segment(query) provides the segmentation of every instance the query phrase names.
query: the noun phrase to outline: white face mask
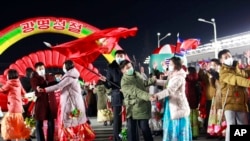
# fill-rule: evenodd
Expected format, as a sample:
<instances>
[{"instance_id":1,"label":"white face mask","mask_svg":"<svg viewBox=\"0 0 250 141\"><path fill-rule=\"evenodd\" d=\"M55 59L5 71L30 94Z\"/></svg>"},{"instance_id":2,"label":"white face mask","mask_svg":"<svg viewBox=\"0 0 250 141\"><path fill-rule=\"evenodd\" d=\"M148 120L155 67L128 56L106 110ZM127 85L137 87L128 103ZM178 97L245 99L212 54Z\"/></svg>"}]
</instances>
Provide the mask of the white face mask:
<instances>
[{"instance_id":1,"label":"white face mask","mask_svg":"<svg viewBox=\"0 0 250 141\"><path fill-rule=\"evenodd\" d=\"M41 76L45 76L45 70L41 70L37 71L37 73Z\"/></svg>"},{"instance_id":2,"label":"white face mask","mask_svg":"<svg viewBox=\"0 0 250 141\"><path fill-rule=\"evenodd\" d=\"M215 67L214 66L210 66L210 69L215 69Z\"/></svg>"},{"instance_id":3,"label":"white face mask","mask_svg":"<svg viewBox=\"0 0 250 141\"><path fill-rule=\"evenodd\" d=\"M126 59L124 58L116 57L118 58L115 58L116 61L118 65L124 60Z\"/></svg>"},{"instance_id":4,"label":"white face mask","mask_svg":"<svg viewBox=\"0 0 250 141\"><path fill-rule=\"evenodd\" d=\"M166 72L167 66L163 65L165 66L162 66L164 72Z\"/></svg>"},{"instance_id":5,"label":"white face mask","mask_svg":"<svg viewBox=\"0 0 250 141\"><path fill-rule=\"evenodd\" d=\"M173 70L174 72L174 66L170 65L169 64L168 71L172 72Z\"/></svg>"},{"instance_id":6,"label":"white face mask","mask_svg":"<svg viewBox=\"0 0 250 141\"><path fill-rule=\"evenodd\" d=\"M224 62L224 64L229 65L227 66L232 66L233 64L233 58L229 57L231 58L227 58Z\"/></svg>"}]
</instances>

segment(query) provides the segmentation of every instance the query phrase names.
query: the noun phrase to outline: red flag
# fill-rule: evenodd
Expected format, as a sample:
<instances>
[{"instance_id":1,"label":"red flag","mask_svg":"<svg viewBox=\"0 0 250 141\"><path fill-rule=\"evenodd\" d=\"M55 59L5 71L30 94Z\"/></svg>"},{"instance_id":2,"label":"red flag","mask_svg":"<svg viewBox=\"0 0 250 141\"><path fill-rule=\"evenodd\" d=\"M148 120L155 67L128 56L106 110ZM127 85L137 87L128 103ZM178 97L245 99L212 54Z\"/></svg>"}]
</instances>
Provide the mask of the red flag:
<instances>
[{"instance_id":1,"label":"red flag","mask_svg":"<svg viewBox=\"0 0 250 141\"><path fill-rule=\"evenodd\" d=\"M120 38L125 38L129 36L135 36L136 33L138 29L136 27L128 29L128 28L119 27L117 28L110 28L98 31L93 33L86 37L81 38L68 42L54 46L51 48L63 54L69 59L75 60L78 63L85 66L94 61L99 55L103 53L106 54L110 53L112 50L117 44Z\"/></svg>"},{"instance_id":2,"label":"red flag","mask_svg":"<svg viewBox=\"0 0 250 141\"><path fill-rule=\"evenodd\" d=\"M186 39L188 40L184 40L181 45L181 47L180 45L181 50L185 50L186 52L186 50L195 49L200 45L200 40L198 39Z\"/></svg>"}]
</instances>

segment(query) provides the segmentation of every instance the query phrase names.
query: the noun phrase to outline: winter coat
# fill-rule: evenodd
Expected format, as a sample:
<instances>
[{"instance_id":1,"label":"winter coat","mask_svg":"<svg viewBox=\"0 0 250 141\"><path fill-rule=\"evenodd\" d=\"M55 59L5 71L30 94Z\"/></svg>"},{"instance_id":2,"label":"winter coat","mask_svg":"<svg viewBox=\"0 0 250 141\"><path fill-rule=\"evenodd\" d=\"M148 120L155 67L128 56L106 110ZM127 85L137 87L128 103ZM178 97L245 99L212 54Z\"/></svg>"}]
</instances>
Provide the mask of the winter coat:
<instances>
[{"instance_id":1,"label":"winter coat","mask_svg":"<svg viewBox=\"0 0 250 141\"><path fill-rule=\"evenodd\" d=\"M107 70L106 79L107 79L106 83L104 83L107 88L110 89L110 88L112 89L111 94L111 105L114 106L122 106L123 104L123 99L124 99L123 95L120 90L120 84L122 76L123 75L120 69L118 64L117 64L115 60L110 64L109 65ZM116 86L112 84L112 83L117 84L116 85L118 86ZM113 83L108 82L111 81Z\"/></svg>"},{"instance_id":2,"label":"winter coat","mask_svg":"<svg viewBox=\"0 0 250 141\"><path fill-rule=\"evenodd\" d=\"M108 108L107 107L107 93L109 92L109 88L108 90L104 85L97 85L94 89L94 93L97 94L97 101L98 99L97 104L97 109L99 110Z\"/></svg>"},{"instance_id":3,"label":"winter coat","mask_svg":"<svg viewBox=\"0 0 250 141\"><path fill-rule=\"evenodd\" d=\"M225 105L225 110L231 110L241 112L247 112L248 110L247 104L248 100L247 88L250 87L250 80L248 79L247 79L250 75L250 71L248 71L241 69L237 66L235 67L231 67L223 64L220 70L219 76L220 76L219 80L221 89L222 101L222 105L226 104Z\"/></svg>"},{"instance_id":4,"label":"winter coat","mask_svg":"<svg viewBox=\"0 0 250 141\"><path fill-rule=\"evenodd\" d=\"M201 89L198 78L198 74L196 73L191 73L186 76L186 87L185 91L189 105L191 109L195 109L198 108L199 102L200 104L201 93Z\"/></svg>"},{"instance_id":5,"label":"winter coat","mask_svg":"<svg viewBox=\"0 0 250 141\"><path fill-rule=\"evenodd\" d=\"M186 79L185 81L186 74L184 70L182 69L178 71L174 71L169 77L167 87L162 91L155 94L158 98L159 100L168 97L169 99L169 103L171 119L178 119L180 118L189 116L190 112L190 107L187 100L185 92ZM162 79L161 82L164 82ZM156 83L159 84L159 82Z\"/></svg>"},{"instance_id":6,"label":"winter coat","mask_svg":"<svg viewBox=\"0 0 250 141\"><path fill-rule=\"evenodd\" d=\"M97 103L96 99L96 95L94 95L94 93L92 89L88 89L87 92L86 96L85 94L86 99L86 103L88 106L93 105L98 105L95 103Z\"/></svg>"},{"instance_id":7,"label":"winter coat","mask_svg":"<svg viewBox=\"0 0 250 141\"><path fill-rule=\"evenodd\" d=\"M19 79L11 79L7 81L7 83L0 88L0 92L5 93L7 93L7 97L8 103L7 102L8 112L13 113L21 113L23 112L22 103L22 95L24 95L26 93L21 84Z\"/></svg>"},{"instance_id":8,"label":"winter coat","mask_svg":"<svg viewBox=\"0 0 250 141\"><path fill-rule=\"evenodd\" d=\"M49 93L39 92L37 91L37 87L44 88L51 85L51 84L55 83L55 79L53 75L51 74L47 74L45 75L45 79L41 76L35 71L32 74L30 81L31 83L32 89L35 90L35 94L37 98L35 104L35 109L34 116L36 120L47 120L49 116L49 115L53 117L51 118L56 118L57 116L57 105L56 98L54 94L54 92Z\"/></svg>"},{"instance_id":9,"label":"winter coat","mask_svg":"<svg viewBox=\"0 0 250 141\"><path fill-rule=\"evenodd\" d=\"M85 112L85 107L81 93L81 89L80 84L78 81L80 74L77 69L73 68L72 69L66 72L59 83L55 85L48 87L45 88L45 91L48 92L52 92L56 90L61 89L60 101L61 115L58 117L61 117L60 121L63 123L64 127L73 127L86 122L87 120ZM76 107L81 113L79 117L77 118L70 118L70 115L69 115Z\"/></svg>"},{"instance_id":10,"label":"winter coat","mask_svg":"<svg viewBox=\"0 0 250 141\"><path fill-rule=\"evenodd\" d=\"M151 79L147 80L149 81L143 80L143 78L139 72L135 72L135 75L128 75L124 74L121 81L121 91L123 92L124 98L124 102L126 109L126 117L128 118L132 117L134 119L150 119L151 117L151 103L149 100L149 99L151 95L146 91L146 87L155 83L155 80Z\"/></svg>"},{"instance_id":11,"label":"winter coat","mask_svg":"<svg viewBox=\"0 0 250 141\"><path fill-rule=\"evenodd\" d=\"M32 88L30 82L30 78L25 76L23 77L21 77L20 80L21 83L26 92L31 92L32 90Z\"/></svg>"}]
</instances>

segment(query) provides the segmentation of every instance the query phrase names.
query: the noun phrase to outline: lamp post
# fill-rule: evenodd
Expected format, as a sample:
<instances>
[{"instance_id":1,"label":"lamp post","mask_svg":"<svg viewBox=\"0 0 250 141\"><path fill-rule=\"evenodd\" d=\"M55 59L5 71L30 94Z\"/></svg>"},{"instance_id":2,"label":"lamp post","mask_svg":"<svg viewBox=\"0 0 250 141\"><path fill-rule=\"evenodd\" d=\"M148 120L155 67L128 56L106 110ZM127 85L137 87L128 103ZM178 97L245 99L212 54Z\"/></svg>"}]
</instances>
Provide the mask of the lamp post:
<instances>
[{"instance_id":1,"label":"lamp post","mask_svg":"<svg viewBox=\"0 0 250 141\"><path fill-rule=\"evenodd\" d=\"M158 36L157 45L158 49L160 46L160 41L161 41L167 37L172 35L170 34L172 33L167 33L164 37L160 38L160 34L161 35L158 31L157 36Z\"/></svg>"},{"instance_id":2,"label":"lamp post","mask_svg":"<svg viewBox=\"0 0 250 141\"><path fill-rule=\"evenodd\" d=\"M213 18L212 17L211 21L208 21L204 19L200 18L199 17L198 21L210 24L212 24L214 29L214 42L215 54L215 58L219 57L217 55L219 51L220 48L219 48L217 40L217 33L215 19Z\"/></svg>"}]
</instances>

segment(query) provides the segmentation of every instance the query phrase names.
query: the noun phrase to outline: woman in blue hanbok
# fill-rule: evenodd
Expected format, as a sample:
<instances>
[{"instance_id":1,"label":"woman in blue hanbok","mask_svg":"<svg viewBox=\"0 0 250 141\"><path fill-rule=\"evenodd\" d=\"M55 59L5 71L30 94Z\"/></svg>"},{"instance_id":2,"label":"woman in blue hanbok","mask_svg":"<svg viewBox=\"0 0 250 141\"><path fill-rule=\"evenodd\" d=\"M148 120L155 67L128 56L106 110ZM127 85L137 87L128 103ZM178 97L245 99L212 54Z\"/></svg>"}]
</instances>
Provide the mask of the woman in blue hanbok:
<instances>
[{"instance_id":1,"label":"woman in blue hanbok","mask_svg":"<svg viewBox=\"0 0 250 141\"><path fill-rule=\"evenodd\" d=\"M186 97L185 91L185 87L186 79L185 81L186 73L182 68L182 66L181 59L177 57L174 57L170 59L169 68L170 74L169 74L166 88L162 91L155 94L151 97L151 101L160 100L165 98L165 107L163 121L163 141L192 141L192 134L190 122L189 117L190 112L190 108ZM157 80L157 83L162 85L166 84L166 81L162 80Z\"/></svg>"}]
</instances>

